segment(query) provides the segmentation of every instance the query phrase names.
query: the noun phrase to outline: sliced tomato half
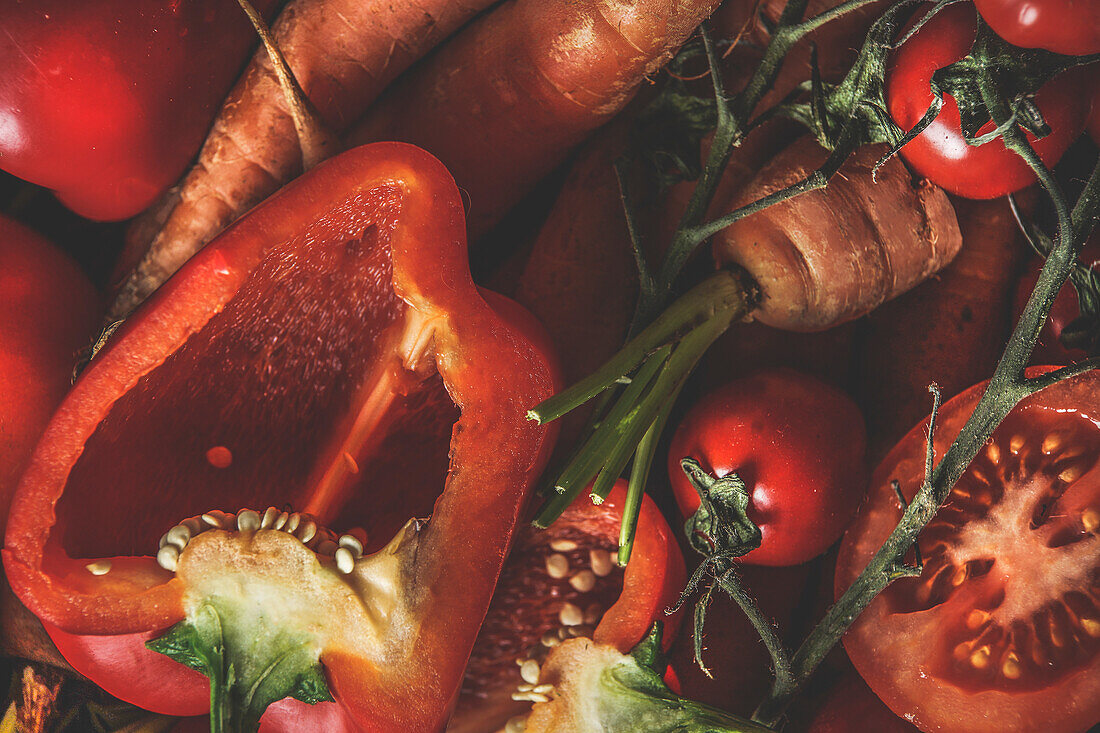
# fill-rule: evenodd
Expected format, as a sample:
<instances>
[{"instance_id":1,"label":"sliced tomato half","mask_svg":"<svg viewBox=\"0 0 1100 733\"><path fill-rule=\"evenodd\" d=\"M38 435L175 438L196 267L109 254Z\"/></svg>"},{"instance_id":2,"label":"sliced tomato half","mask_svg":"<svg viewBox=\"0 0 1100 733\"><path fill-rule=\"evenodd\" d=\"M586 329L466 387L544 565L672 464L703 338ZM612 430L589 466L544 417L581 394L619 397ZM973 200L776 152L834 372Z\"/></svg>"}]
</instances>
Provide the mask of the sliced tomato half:
<instances>
[{"instance_id":1,"label":"sliced tomato half","mask_svg":"<svg viewBox=\"0 0 1100 733\"><path fill-rule=\"evenodd\" d=\"M957 484L942 508L918 539L924 568L920 577L895 581L857 620L843 641L852 661L873 690L895 712L927 731L978 732L1011 731L1082 732L1100 720L1100 372L1092 371L1027 398L1001 424ZM889 483L896 478L906 497L912 497L922 481L925 425L912 430L887 457L876 472L869 501L847 533L839 557L836 579L837 594L846 589L899 520L902 512ZM942 455L976 405L985 384L971 388L943 406L935 441L937 455Z\"/></svg>"}]
</instances>

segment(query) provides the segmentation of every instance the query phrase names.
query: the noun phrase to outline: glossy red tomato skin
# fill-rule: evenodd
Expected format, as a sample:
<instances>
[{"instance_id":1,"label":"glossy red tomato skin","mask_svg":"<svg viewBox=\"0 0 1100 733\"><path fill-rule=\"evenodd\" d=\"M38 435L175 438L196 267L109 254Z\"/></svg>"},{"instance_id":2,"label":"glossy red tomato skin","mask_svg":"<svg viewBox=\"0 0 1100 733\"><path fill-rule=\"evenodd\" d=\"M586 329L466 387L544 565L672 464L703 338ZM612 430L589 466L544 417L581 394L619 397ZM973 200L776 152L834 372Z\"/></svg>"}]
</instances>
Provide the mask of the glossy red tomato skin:
<instances>
[{"instance_id":1,"label":"glossy red tomato skin","mask_svg":"<svg viewBox=\"0 0 1100 733\"><path fill-rule=\"evenodd\" d=\"M1087 358L1088 354L1083 349L1067 348L1061 341L1061 333L1066 326L1080 316L1080 307L1077 294L1072 284L1066 283L1059 292L1039 336L1031 361L1037 364L1069 364ZM1043 262L1034 257L1032 262L1017 286L1014 311L1018 319L1035 285ZM1085 265L1100 271L1100 230L1097 230L1082 249L1078 259Z\"/></svg>"},{"instance_id":2,"label":"glossy red tomato skin","mask_svg":"<svg viewBox=\"0 0 1100 733\"><path fill-rule=\"evenodd\" d=\"M914 171L951 193L971 199L992 199L1018 190L1034 182L1034 175L1023 160L997 139L979 147L967 145L961 131L959 110L953 98L945 94L940 114L920 135L902 148L900 154ZM975 33L975 15L973 5L963 3L945 7L901 47L892 58L887 74L886 94L889 111L895 122L905 130L912 129L925 114L934 98L930 89L930 79L936 70L949 65L968 55ZM1053 132L1040 140L1028 134L1028 139L1046 165L1053 166L1083 130L1090 109L1083 74L1070 72L1054 78L1036 93L1034 100ZM979 131L983 133L993 130L991 121Z\"/></svg>"},{"instance_id":3,"label":"glossy red tomato skin","mask_svg":"<svg viewBox=\"0 0 1100 733\"><path fill-rule=\"evenodd\" d=\"M1086 55L1100 52L1100 5L1090 0L973 0L982 17L1000 37L1017 46L1024 48L1040 48L1066 55Z\"/></svg>"},{"instance_id":4,"label":"glossy red tomato skin","mask_svg":"<svg viewBox=\"0 0 1100 733\"><path fill-rule=\"evenodd\" d=\"M749 516L762 530L761 546L742 557L743 563L776 566L796 565L817 556L835 542L854 513L864 490L866 438L863 417L854 403L843 392L819 380L791 370L778 369L735 380L705 395L679 424L670 446L668 472L676 499L683 516L691 516L699 506L698 494L681 470L680 459L691 456L718 477L735 471L746 483L751 494Z\"/></svg>"},{"instance_id":5,"label":"glossy red tomato skin","mask_svg":"<svg viewBox=\"0 0 1100 733\"><path fill-rule=\"evenodd\" d=\"M1100 454L1100 375L1094 370L1024 399L974 461L981 476L965 473L959 487L970 477L974 482L965 487L1004 486L989 467L995 455L1009 460L1013 436L1026 435L1018 460L1032 464L1030 476L1047 476L1061 454L1090 465L1056 502L1017 505L1048 511L1043 519L1073 531L1075 543L1042 545L1031 539L1035 515L1021 514L1012 532L990 533L992 508L982 517L962 517L981 541L970 545L997 558L992 565L966 578L938 604L925 609L912 607L913 584L934 582L935 556L943 536L925 531L920 538L926 573L920 578L896 581L859 616L842 641L851 660L873 691L897 714L913 722L920 730L959 733L993 733L1003 731L1082 732L1100 721L1100 651L1093 633L1079 626L1069 645L1060 647L1073 661L1061 667L1050 661L1050 636L1030 635L1035 644L1017 646L1024 670L1007 682L997 636L983 636L993 644L991 662L979 668L965 657L948 657L958 637L979 639L991 618L973 611L1013 611L1030 603L1056 605L1097 593L1095 579L1087 580L1089 569L1100 565L1096 539L1080 529L1082 511L1100 504L1100 479L1095 458ZM911 499L922 474L928 420L915 427L874 471L870 494L841 544L835 580L836 597L848 587L901 517L890 480L897 478L905 496ZM980 383L945 403L939 413L935 443L936 455L942 456L975 406L987 383ZM1057 551L1078 546L1094 558L1071 565L1081 575L1071 586L1061 581L1066 562L1058 563ZM1069 428L1078 434L1058 446L1044 447L1044 437ZM999 684L987 684L958 670L986 669ZM1035 567L1014 577L1005 556ZM954 492L944 507L970 501ZM1028 368L1028 377L1055 369L1047 366ZM1003 639L1016 639L1021 627L1014 623ZM1086 617L1075 602L1063 607ZM1018 492L1027 482L1018 480L1012 488ZM957 585L952 578L939 586ZM1010 476L1020 469L1005 468Z\"/></svg>"},{"instance_id":6,"label":"glossy red tomato skin","mask_svg":"<svg viewBox=\"0 0 1100 733\"><path fill-rule=\"evenodd\" d=\"M10 173L55 191L59 199L76 213L95 220L121 220L137 214L179 178L199 149L215 112L240 71L257 36L236 2L189 0L99 0L93 3L64 0L18 0L0 5L0 67L6 71L0 78L0 165ZM254 2L260 12L269 14L276 0Z\"/></svg>"}]
</instances>

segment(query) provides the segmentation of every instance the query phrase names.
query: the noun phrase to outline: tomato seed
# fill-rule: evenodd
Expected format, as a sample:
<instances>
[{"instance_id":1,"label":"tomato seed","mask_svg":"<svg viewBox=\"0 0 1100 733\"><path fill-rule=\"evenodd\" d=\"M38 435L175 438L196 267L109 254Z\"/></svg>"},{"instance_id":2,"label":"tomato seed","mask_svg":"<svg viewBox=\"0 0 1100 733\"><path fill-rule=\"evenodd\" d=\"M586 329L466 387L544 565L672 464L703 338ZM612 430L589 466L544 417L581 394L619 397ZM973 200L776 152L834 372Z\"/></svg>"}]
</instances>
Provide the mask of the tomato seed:
<instances>
[{"instance_id":1,"label":"tomato seed","mask_svg":"<svg viewBox=\"0 0 1100 733\"><path fill-rule=\"evenodd\" d=\"M990 614L980 609L974 609L967 615L966 624L971 630L976 630L990 618Z\"/></svg>"},{"instance_id":2,"label":"tomato seed","mask_svg":"<svg viewBox=\"0 0 1100 733\"><path fill-rule=\"evenodd\" d=\"M1082 466L1072 466L1061 471L1058 476L1060 480L1066 483L1071 483L1077 480L1082 475L1083 471Z\"/></svg>"},{"instance_id":3,"label":"tomato seed","mask_svg":"<svg viewBox=\"0 0 1100 733\"><path fill-rule=\"evenodd\" d=\"M259 529L261 521L259 514L253 510L246 510L242 509L237 516L237 527L239 532L252 532Z\"/></svg>"},{"instance_id":4,"label":"tomato seed","mask_svg":"<svg viewBox=\"0 0 1100 733\"><path fill-rule=\"evenodd\" d=\"M537 683L540 675L540 665L535 659L526 659L519 669L521 678L526 682L533 685Z\"/></svg>"},{"instance_id":5,"label":"tomato seed","mask_svg":"<svg viewBox=\"0 0 1100 733\"><path fill-rule=\"evenodd\" d=\"M272 528L280 513L278 509L272 506L267 508L261 518L260 528L264 529Z\"/></svg>"},{"instance_id":6,"label":"tomato seed","mask_svg":"<svg viewBox=\"0 0 1100 733\"><path fill-rule=\"evenodd\" d=\"M177 568L179 555L179 551L174 545L166 545L160 548L156 557L158 565L167 570L174 572Z\"/></svg>"},{"instance_id":7,"label":"tomato seed","mask_svg":"<svg viewBox=\"0 0 1100 733\"><path fill-rule=\"evenodd\" d=\"M583 614L580 608L574 604L566 602L559 613L559 618L563 626L576 626L582 624L583 620Z\"/></svg>"},{"instance_id":8,"label":"tomato seed","mask_svg":"<svg viewBox=\"0 0 1100 733\"><path fill-rule=\"evenodd\" d=\"M592 549L589 554L590 565L594 574L599 577L605 577L611 573L613 566L610 554L607 550L599 549Z\"/></svg>"},{"instance_id":9,"label":"tomato seed","mask_svg":"<svg viewBox=\"0 0 1100 733\"><path fill-rule=\"evenodd\" d=\"M355 559L350 550L345 547L338 547L334 553L334 558L337 568L341 573L346 575L351 573L354 569Z\"/></svg>"}]
</instances>

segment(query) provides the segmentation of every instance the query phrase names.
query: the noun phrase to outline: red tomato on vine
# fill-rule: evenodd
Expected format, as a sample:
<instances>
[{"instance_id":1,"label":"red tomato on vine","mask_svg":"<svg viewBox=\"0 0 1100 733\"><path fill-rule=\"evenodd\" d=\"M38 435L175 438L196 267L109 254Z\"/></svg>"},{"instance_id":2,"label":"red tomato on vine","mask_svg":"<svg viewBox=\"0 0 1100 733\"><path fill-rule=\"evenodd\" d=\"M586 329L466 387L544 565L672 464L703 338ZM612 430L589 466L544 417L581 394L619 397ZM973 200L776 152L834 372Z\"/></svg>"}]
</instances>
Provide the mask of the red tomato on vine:
<instances>
[{"instance_id":1,"label":"red tomato on vine","mask_svg":"<svg viewBox=\"0 0 1100 733\"><path fill-rule=\"evenodd\" d=\"M796 565L817 556L835 542L856 510L864 488L865 427L861 412L845 393L817 379L791 370L779 369L736 380L706 395L684 418L673 437L669 455L669 475L679 508L686 517L694 513L700 505L698 494L680 466L680 459L691 456L719 478L735 471L745 483L750 496L748 516L761 530L761 545L741 558L745 563L777 566Z\"/></svg>"},{"instance_id":2,"label":"red tomato on vine","mask_svg":"<svg viewBox=\"0 0 1100 733\"><path fill-rule=\"evenodd\" d=\"M951 193L973 199L991 199L1019 190L1035 181L1035 176L1023 159L1009 149L998 139L979 146L968 145L961 130L960 112L955 100L945 93L940 114L920 135L900 149L900 154L915 171ZM968 3L944 7L898 49L887 72L886 96L890 114L903 130L912 130L926 113L934 98L930 85L934 72L963 58L969 53L975 37L976 20L973 6ZM1080 74L1064 73L1048 82L1033 97L1052 133L1040 139L1028 134L1029 141L1046 166L1054 165L1082 131L1091 106ZM993 122L989 122L978 131L983 134L994 130Z\"/></svg>"}]
</instances>

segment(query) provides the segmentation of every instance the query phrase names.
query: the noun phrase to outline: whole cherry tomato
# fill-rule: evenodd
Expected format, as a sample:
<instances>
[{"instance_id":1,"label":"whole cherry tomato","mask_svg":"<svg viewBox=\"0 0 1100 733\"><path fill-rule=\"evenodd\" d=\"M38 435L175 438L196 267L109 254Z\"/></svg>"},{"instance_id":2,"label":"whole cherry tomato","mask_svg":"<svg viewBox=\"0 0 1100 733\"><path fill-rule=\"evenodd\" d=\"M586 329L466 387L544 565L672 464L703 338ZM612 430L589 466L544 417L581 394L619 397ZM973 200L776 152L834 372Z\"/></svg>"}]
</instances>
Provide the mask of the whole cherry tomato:
<instances>
[{"instance_id":1,"label":"whole cherry tomato","mask_svg":"<svg viewBox=\"0 0 1100 733\"><path fill-rule=\"evenodd\" d=\"M1100 372L1091 371L1026 398L1005 418L956 484L944 505L919 536L923 573L894 582L867 607L844 637L845 648L862 677L890 708L924 730L975 733L1012 731L1081 732L1100 721L1100 482ZM838 594L847 589L898 522L903 511L891 483L895 479L909 501L923 482L927 421L913 429L875 470L870 496L846 534L838 559L835 587ZM973 410L985 387L983 382L946 403L939 413L933 445L941 457Z\"/></svg>"},{"instance_id":2,"label":"whole cherry tomato","mask_svg":"<svg viewBox=\"0 0 1100 733\"><path fill-rule=\"evenodd\" d=\"M761 545L741 558L745 563L778 566L799 564L821 553L838 538L857 508L865 485L865 431L863 417L851 399L840 390L816 379L787 369L758 373L729 383L704 396L678 426L670 447L668 471L677 502L685 517L699 509L699 496L679 465L682 458L692 457L718 477L734 472L745 482L750 495L748 517L759 526L762 536Z\"/></svg>"},{"instance_id":3,"label":"whole cherry tomato","mask_svg":"<svg viewBox=\"0 0 1100 733\"><path fill-rule=\"evenodd\" d=\"M197 152L217 108L238 75L257 36L235 0L100 0L92 3L67 0L18 0L0 4L0 69L0 166L14 175L54 190L61 202L82 216L98 220L120 220L137 214L177 180ZM255 0L253 4L264 14L276 6L276 0Z\"/></svg>"},{"instance_id":4,"label":"whole cherry tomato","mask_svg":"<svg viewBox=\"0 0 1100 733\"><path fill-rule=\"evenodd\" d=\"M1067 364L1087 358L1089 354L1083 349L1066 347L1060 338L1065 327L1079 318L1081 314L1077 291L1072 284L1067 282L1057 295L1032 355L1032 362L1040 364ZM1018 284L1015 302L1015 313L1018 318L1033 290L1043 263L1041 259L1035 258ZM1082 249L1078 260L1100 273L1100 230L1097 230Z\"/></svg>"},{"instance_id":5,"label":"whole cherry tomato","mask_svg":"<svg viewBox=\"0 0 1100 733\"><path fill-rule=\"evenodd\" d=\"M999 36L1013 44L1025 48L1040 48L1066 55L1084 55L1100 53L1100 4L1092 0L973 0L982 17Z\"/></svg>"},{"instance_id":6,"label":"whole cherry tomato","mask_svg":"<svg viewBox=\"0 0 1100 733\"><path fill-rule=\"evenodd\" d=\"M937 118L918 137L901 148L900 154L915 171L951 193L974 199L991 199L1024 188L1036 179L1024 160L997 139L980 146L968 145L962 133L958 106L950 95L944 95L943 106ZM913 128L927 111L934 98L930 88L931 75L938 69L950 65L968 55L975 36L976 22L973 5L965 3L949 6L941 10L897 51L888 69L886 92L889 111L896 123L905 130ZM1039 140L1028 134L1028 139L1044 163L1053 166L1083 129L1091 106L1083 85L1084 75L1070 72L1054 78L1037 92L1034 99L1052 132ZM982 135L995 129L990 121L978 131Z\"/></svg>"}]
</instances>

